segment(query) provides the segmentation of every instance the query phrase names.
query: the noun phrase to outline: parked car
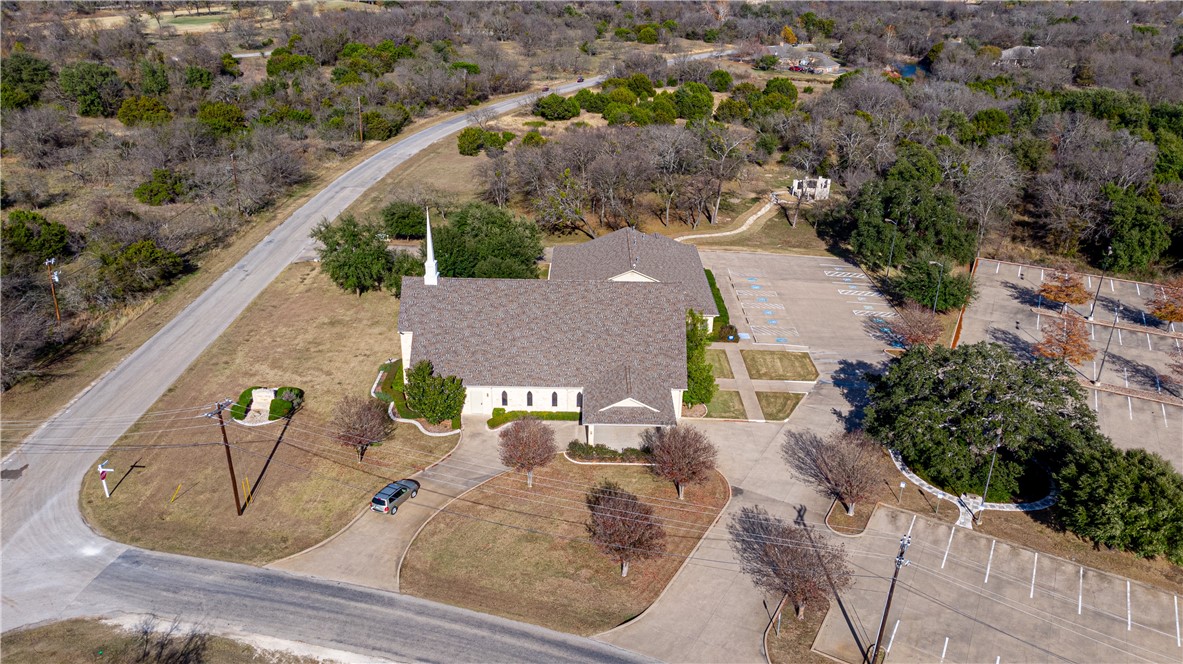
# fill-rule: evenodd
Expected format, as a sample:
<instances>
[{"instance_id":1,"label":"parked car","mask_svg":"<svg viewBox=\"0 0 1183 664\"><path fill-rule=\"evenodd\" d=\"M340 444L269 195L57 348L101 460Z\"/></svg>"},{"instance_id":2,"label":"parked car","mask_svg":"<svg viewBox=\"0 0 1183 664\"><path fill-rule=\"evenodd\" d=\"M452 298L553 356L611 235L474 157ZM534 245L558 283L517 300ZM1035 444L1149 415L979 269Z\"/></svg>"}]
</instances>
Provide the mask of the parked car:
<instances>
[{"instance_id":1,"label":"parked car","mask_svg":"<svg viewBox=\"0 0 1183 664\"><path fill-rule=\"evenodd\" d=\"M540 89L544 92L548 92L550 90L550 86L544 86Z\"/></svg>"},{"instance_id":2,"label":"parked car","mask_svg":"<svg viewBox=\"0 0 1183 664\"><path fill-rule=\"evenodd\" d=\"M579 76L576 81L581 83L585 80L583 76Z\"/></svg>"},{"instance_id":3,"label":"parked car","mask_svg":"<svg viewBox=\"0 0 1183 664\"><path fill-rule=\"evenodd\" d=\"M804 69L800 66L795 66L790 66L789 70L793 72L802 72L803 70Z\"/></svg>"},{"instance_id":4,"label":"parked car","mask_svg":"<svg viewBox=\"0 0 1183 664\"><path fill-rule=\"evenodd\" d=\"M402 479L387 485L374 496L371 502L371 510L392 515L396 513L399 505L416 496L421 485L417 481L409 479Z\"/></svg>"}]
</instances>

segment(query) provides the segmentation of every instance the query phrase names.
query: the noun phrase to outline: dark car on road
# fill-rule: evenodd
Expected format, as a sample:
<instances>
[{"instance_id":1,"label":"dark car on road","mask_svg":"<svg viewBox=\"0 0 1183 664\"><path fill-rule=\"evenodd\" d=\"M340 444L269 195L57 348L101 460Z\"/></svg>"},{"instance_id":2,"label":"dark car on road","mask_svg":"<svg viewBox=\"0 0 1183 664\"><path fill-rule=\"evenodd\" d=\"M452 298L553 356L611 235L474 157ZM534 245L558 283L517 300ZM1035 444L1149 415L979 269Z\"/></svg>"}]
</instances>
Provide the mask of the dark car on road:
<instances>
[{"instance_id":1,"label":"dark car on road","mask_svg":"<svg viewBox=\"0 0 1183 664\"><path fill-rule=\"evenodd\" d=\"M415 497L420 486L419 482L409 479L402 479L387 485L374 496L371 502L371 510L392 515L396 513L399 506L407 500Z\"/></svg>"}]
</instances>

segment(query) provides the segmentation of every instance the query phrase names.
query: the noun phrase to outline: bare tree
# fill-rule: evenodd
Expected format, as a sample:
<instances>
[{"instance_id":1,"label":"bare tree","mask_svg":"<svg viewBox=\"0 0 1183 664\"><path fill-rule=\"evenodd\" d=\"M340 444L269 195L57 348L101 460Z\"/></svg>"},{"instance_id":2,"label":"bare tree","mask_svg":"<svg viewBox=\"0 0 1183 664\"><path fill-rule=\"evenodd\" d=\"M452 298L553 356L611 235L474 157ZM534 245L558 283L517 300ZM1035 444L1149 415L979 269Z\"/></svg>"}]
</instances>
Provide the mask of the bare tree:
<instances>
[{"instance_id":1,"label":"bare tree","mask_svg":"<svg viewBox=\"0 0 1183 664\"><path fill-rule=\"evenodd\" d=\"M467 113L466 117L470 123L474 124L483 130L488 130L490 123L496 118L496 114L490 107L476 107Z\"/></svg>"},{"instance_id":2,"label":"bare tree","mask_svg":"<svg viewBox=\"0 0 1183 664\"><path fill-rule=\"evenodd\" d=\"M622 577L627 576L630 562L655 557L665 551L665 533L652 508L614 482L605 481L588 492L586 500L591 516L586 526L591 539L600 551L620 563Z\"/></svg>"},{"instance_id":3,"label":"bare tree","mask_svg":"<svg viewBox=\"0 0 1183 664\"><path fill-rule=\"evenodd\" d=\"M528 417L513 422L499 433L499 455L501 463L517 471L525 471L527 478L527 486L532 488L533 471L548 464L554 457L558 450L555 444L553 430L536 418Z\"/></svg>"},{"instance_id":4,"label":"bare tree","mask_svg":"<svg viewBox=\"0 0 1183 664\"><path fill-rule=\"evenodd\" d=\"M961 168L957 172L956 182L962 207L978 223L978 243L980 247L987 231L997 222L1003 222L1007 219L1004 215L1011 204L1016 201L1021 190L1020 172L1009 151L998 145L994 145L984 150L971 150Z\"/></svg>"},{"instance_id":5,"label":"bare tree","mask_svg":"<svg viewBox=\"0 0 1183 664\"><path fill-rule=\"evenodd\" d=\"M908 347L920 345L931 346L937 342L943 330L942 326L936 315L932 313L931 309L914 301L908 300L905 304L897 309L897 316L888 320L886 327Z\"/></svg>"},{"instance_id":6,"label":"bare tree","mask_svg":"<svg viewBox=\"0 0 1183 664\"><path fill-rule=\"evenodd\" d=\"M478 175L483 181L485 185L484 199L502 208L508 203L511 195L511 164L509 158L504 154L500 154L495 157L481 162L478 166Z\"/></svg>"},{"instance_id":7,"label":"bare tree","mask_svg":"<svg viewBox=\"0 0 1183 664\"><path fill-rule=\"evenodd\" d=\"M715 184L715 201L708 221L714 224L717 220L724 183L738 176L745 163L749 149L750 137L748 133L728 127L708 124L703 126L702 135L702 142L705 148L704 162L706 171L710 174Z\"/></svg>"},{"instance_id":8,"label":"bare tree","mask_svg":"<svg viewBox=\"0 0 1183 664\"><path fill-rule=\"evenodd\" d=\"M813 484L825 494L842 502L848 515L853 515L855 505L870 498L878 480L875 464L878 447L862 430L850 432L836 432L824 438L810 432L788 432L782 445L782 456L793 471L803 479Z\"/></svg>"},{"instance_id":9,"label":"bare tree","mask_svg":"<svg viewBox=\"0 0 1183 664\"><path fill-rule=\"evenodd\" d=\"M728 526L732 547L739 558L742 571L749 576L757 587L774 594L782 596L793 603L798 620L803 619L807 606L821 607L827 605L830 597L837 595L852 584L852 573L847 563L844 548L815 536L809 528L791 524L782 519L769 515L762 507L743 507Z\"/></svg>"},{"instance_id":10,"label":"bare tree","mask_svg":"<svg viewBox=\"0 0 1183 664\"><path fill-rule=\"evenodd\" d=\"M652 455L653 465L652 469L655 474L674 483L680 500L684 498L684 489L687 484L705 483L715 469L717 453L717 449L702 431L688 425L677 425L669 428L657 428L646 431L643 438Z\"/></svg>"},{"instance_id":11,"label":"bare tree","mask_svg":"<svg viewBox=\"0 0 1183 664\"><path fill-rule=\"evenodd\" d=\"M369 446L381 442L390 436L394 429L394 423L390 418L383 403L375 399L351 395L343 397L334 410L332 425L336 430L335 438L343 445L353 447L356 451L360 462Z\"/></svg>"}]
</instances>

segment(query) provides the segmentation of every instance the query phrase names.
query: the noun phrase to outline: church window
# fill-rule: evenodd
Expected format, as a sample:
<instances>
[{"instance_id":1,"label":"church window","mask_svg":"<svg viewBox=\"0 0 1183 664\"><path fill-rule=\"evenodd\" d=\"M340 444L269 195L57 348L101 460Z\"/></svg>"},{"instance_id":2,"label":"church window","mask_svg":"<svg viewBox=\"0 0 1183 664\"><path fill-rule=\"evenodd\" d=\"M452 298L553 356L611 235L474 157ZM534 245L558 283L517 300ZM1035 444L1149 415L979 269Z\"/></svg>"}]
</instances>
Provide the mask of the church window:
<instances>
[{"instance_id":1,"label":"church window","mask_svg":"<svg viewBox=\"0 0 1183 664\"><path fill-rule=\"evenodd\" d=\"M526 401L527 401L526 405L529 407L533 407L533 397L532 392L528 391L526 397Z\"/></svg>"},{"instance_id":2,"label":"church window","mask_svg":"<svg viewBox=\"0 0 1183 664\"><path fill-rule=\"evenodd\" d=\"M581 393L577 393L576 401L577 405L577 407L582 408L582 401L583 401L582 397L582 393L580 392Z\"/></svg>"},{"instance_id":3,"label":"church window","mask_svg":"<svg viewBox=\"0 0 1183 664\"><path fill-rule=\"evenodd\" d=\"M552 392L552 407L557 407L558 405L558 396L557 392Z\"/></svg>"},{"instance_id":4,"label":"church window","mask_svg":"<svg viewBox=\"0 0 1183 664\"><path fill-rule=\"evenodd\" d=\"M501 392L501 405L504 406L508 406L508 395L506 391Z\"/></svg>"}]
</instances>

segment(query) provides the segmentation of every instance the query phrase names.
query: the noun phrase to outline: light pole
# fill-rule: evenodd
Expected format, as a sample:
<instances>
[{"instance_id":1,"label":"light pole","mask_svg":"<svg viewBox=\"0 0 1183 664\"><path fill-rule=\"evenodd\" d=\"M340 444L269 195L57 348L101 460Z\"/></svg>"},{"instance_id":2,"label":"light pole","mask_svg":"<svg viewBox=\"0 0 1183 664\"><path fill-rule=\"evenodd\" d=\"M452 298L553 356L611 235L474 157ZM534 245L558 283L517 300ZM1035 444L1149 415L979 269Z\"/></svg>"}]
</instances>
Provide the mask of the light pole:
<instances>
[{"instance_id":1,"label":"light pole","mask_svg":"<svg viewBox=\"0 0 1183 664\"><path fill-rule=\"evenodd\" d=\"M894 254L894 246L898 232L898 223L888 218L884 218L885 222L892 224L894 228L892 237L891 246L889 252L889 260L888 264L889 274L892 266Z\"/></svg>"},{"instance_id":2,"label":"light pole","mask_svg":"<svg viewBox=\"0 0 1183 664\"><path fill-rule=\"evenodd\" d=\"M1001 430L1000 428L998 441L996 444L993 451L992 459L985 486L980 509L974 519L975 521L980 523L981 517L984 511L987 500L989 484L992 478L992 473L995 463L998 449L1001 444Z\"/></svg>"},{"instance_id":3,"label":"light pole","mask_svg":"<svg viewBox=\"0 0 1183 664\"><path fill-rule=\"evenodd\" d=\"M1097 301L1101 287L1108 269L1113 251L1112 246L1109 246L1106 254L1103 260L1104 266L1101 278L1098 283L1097 289L1090 309L1090 313L1087 320L1092 321L1094 318L1094 314Z\"/></svg>"},{"instance_id":4,"label":"light pole","mask_svg":"<svg viewBox=\"0 0 1183 664\"><path fill-rule=\"evenodd\" d=\"M940 270L938 274L938 282L935 296L933 302L932 312L935 316L937 310L937 306L943 274L945 268L944 264L938 261L929 261L928 265L936 265L940 267Z\"/></svg>"},{"instance_id":5,"label":"light pole","mask_svg":"<svg viewBox=\"0 0 1183 664\"><path fill-rule=\"evenodd\" d=\"M1114 321L1102 358L1102 362L1092 382L1095 385L1099 383L1100 376L1102 375L1114 332L1116 328L1121 307L1121 303L1119 299L1114 311Z\"/></svg>"}]
</instances>

